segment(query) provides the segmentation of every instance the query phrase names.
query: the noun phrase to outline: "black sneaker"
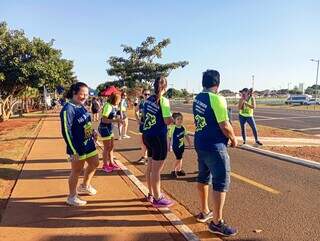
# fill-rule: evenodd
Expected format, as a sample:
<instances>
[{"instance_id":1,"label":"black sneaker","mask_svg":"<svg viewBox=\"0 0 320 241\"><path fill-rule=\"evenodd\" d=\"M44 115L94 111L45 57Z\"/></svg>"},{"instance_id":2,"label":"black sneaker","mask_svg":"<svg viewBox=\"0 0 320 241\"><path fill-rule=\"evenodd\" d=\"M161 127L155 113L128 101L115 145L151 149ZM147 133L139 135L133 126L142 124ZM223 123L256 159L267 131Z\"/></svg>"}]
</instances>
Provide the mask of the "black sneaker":
<instances>
[{"instance_id":1,"label":"black sneaker","mask_svg":"<svg viewBox=\"0 0 320 241\"><path fill-rule=\"evenodd\" d=\"M263 145L260 141L256 141L256 144L262 146Z\"/></svg>"},{"instance_id":2,"label":"black sneaker","mask_svg":"<svg viewBox=\"0 0 320 241\"><path fill-rule=\"evenodd\" d=\"M177 172L177 176L186 176L186 174L184 170L181 170Z\"/></svg>"},{"instance_id":3,"label":"black sneaker","mask_svg":"<svg viewBox=\"0 0 320 241\"><path fill-rule=\"evenodd\" d=\"M211 222L208 227L209 228L209 232L216 234L218 234L227 237L231 236L235 236L238 232L237 229L234 228L225 224L223 220L220 220L218 224L214 224L214 222Z\"/></svg>"},{"instance_id":4,"label":"black sneaker","mask_svg":"<svg viewBox=\"0 0 320 241\"><path fill-rule=\"evenodd\" d=\"M211 210L210 212L206 214L202 212L197 215L197 221L203 223L204 223L213 218L213 214Z\"/></svg>"},{"instance_id":5,"label":"black sneaker","mask_svg":"<svg viewBox=\"0 0 320 241\"><path fill-rule=\"evenodd\" d=\"M244 145L247 143L244 141L243 144Z\"/></svg>"},{"instance_id":6,"label":"black sneaker","mask_svg":"<svg viewBox=\"0 0 320 241\"><path fill-rule=\"evenodd\" d=\"M178 177L177 172L173 171L172 170L171 175L173 178L177 178Z\"/></svg>"}]
</instances>

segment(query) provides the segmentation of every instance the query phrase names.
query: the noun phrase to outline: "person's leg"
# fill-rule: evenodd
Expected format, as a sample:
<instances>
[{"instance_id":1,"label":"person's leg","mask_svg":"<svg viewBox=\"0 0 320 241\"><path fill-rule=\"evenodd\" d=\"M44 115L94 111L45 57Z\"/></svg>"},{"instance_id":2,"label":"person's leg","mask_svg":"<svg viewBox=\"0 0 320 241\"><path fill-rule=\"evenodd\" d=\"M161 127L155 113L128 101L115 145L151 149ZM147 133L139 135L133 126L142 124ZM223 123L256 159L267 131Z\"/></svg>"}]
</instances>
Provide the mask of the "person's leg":
<instances>
[{"instance_id":1,"label":"person's leg","mask_svg":"<svg viewBox=\"0 0 320 241\"><path fill-rule=\"evenodd\" d=\"M225 203L226 193L228 191L230 183L230 161L228 153L226 148L211 152L210 158L206 159L206 163L210 170L212 176L213 186L213 209L214 211L213 220L215 224L219 223L223 218L223 208Z\"/></svg>"},{"instance_id":2,"label":"person's leg","mask_svg":"<svg viewBox=\"0 0 320 241\"><path fill-rule=\"evenodd\" d=\"M109 156L110 164L113 165L114 163L114 151L113 153L114 146L114 142L113 138L111 138L109 144Z\"/></svg>"},{"instance_id":3,"label":"person's leg","mask_svg":"<svg viewBox=\"0 0 320 241\"><path fill-rule=\"evenodd\" d=\"M206 152L201 151L197 151L198 161L198 178L197 176L198 185L197 185L200 202L201 208L201 212L206 214L210 212L209 206L208 203L209 184L210 180L210 171L206 164L205 159L207 156Z\"/></svg>"},{"instance_id":4,"label":"person's leg","mask_svg":"<svg viewBox=\"0 0 320 241\"><path fill-rule=\"evenodd\" d=\"M145 158L146 160L148 158L147 151L147 149L142 140L141 145L141 157Z\"/></svg>"},{"instance_id":5,"label":"person's leg","mask_svg":"<svg viewBox=\"0 0 320 241\"><path fill-rule=\"evenodd\" d=\"M244 144L246 141L246 130L245 125L246 121L246 117L244 117L240 115L239 114L239 119L241 130L241 132Z\"/></svg>"},{"instance_id":6,"label":"person's leg","mask_svg":"<svg viewBox=\"0 0 320 241\"><path fill-rule=\"evenodd\" d=\"M197 185L199 197L200 198L201 212L206 214L210 212L208 201L209 193L209 186L208 184L198 183Z\"/></svg>"},{"instance_id":7,"label":"person's leg","mask_svg":"<svg viewBox=\"0 0 320 241\"><path fill-rule=\"evenodd\" d=\"M258 136L257 129L255 121L253 117L248 117L247 120L248 123L251 128L256 142L260 141L258 140Z\"/></svg>"},{"instance_id":8,"label":"person's leg","mask_svg":"<svg viewBox=\"0 0 320 241\"><path fill-rule=\"evenodd\" d=\"M104 147L103 156L103 160L104 166L109 166L110 164L110 140L104 140L103 143Z\"/></svg>"},{"instance_id":9,"label":"person's leg","mask_svg":"<svg viewBox=\"0 0 320 241\"><path fill-rule=\"evenodd\" d=\"M123 136L127 136L128 124L128 119L127 116L124 120L123 131Z\"/></svg>"},{"instance_id":10,"label":"person's leg","mask_svg":"<svg viewBox=\"0 0 320 241\"><path fill-rule=\"evenodd\" d=\"M86 159L87 164L88 164L85 170L83 181L83 185L87 187L90 186L91 181L93 176L94 176L97 166L98 168L99 163L99 159L98 155L95 155Z\"/></svg>"},{"instance_id":11,"label":"person's leg","mask_svg":"<svg viewBox=\"0 0 320 241\"><path fill-rule=\"evenodd\" d=\"M161 180L160 175L164 165L164 160L152 160L151 173L151 186L153 193L153 195L157 200L161 198Z\"/></svg>"},{"instance_id":12,"label":"person's leg","mask_svg":"<svg viewBox=\"0 0 320 241\"><path fill-rule=\"evenodd\" d=\"M152 158L150 158L149 157L148 162L145 174L146 178L147 186L148 186L149 194L151 194L153 196L154 194L152 188L151 181L152 183L151 179L152 163L153 165Z\"/></svg>"},{"instance_id":13,"label":"person's leg","mask_svg":"<svg viewBox=\"0 0 320 241\"><path fill-rule=\"evenodd\" d=\"M76 190L78 182L79 177L84 166L85 161L83 160L79 160L77 161L72 161L71 164L71 174L70 172L68 183L69 181L69 196L72 197L76 195L77 194Z\"/></svg>"}]
</instances>

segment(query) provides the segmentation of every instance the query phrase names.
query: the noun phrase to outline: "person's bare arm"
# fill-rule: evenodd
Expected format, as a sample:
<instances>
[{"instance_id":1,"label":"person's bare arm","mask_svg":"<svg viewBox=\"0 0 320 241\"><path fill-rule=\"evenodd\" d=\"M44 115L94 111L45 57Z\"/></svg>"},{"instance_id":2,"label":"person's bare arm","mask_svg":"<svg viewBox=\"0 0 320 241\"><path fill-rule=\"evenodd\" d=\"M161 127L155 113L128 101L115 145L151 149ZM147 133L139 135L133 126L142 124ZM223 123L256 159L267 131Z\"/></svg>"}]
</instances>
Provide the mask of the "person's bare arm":
<instances>
[{"instance_id":1,"label":"person's bare arm","mask_svg":"<svg viewBox=\"0 0 320 241\"><path fill-rule=\"evenodd\" d=\"M186 133L185 137L188 143L189 149L191 146L191 140L189 135L187 134Z\"/></svg>"},{"instance_id":2,"label":"person's bare arm","mask_svg":"<svg viewBox=\"0 0 320 241\"><path fill-rule=\"evenodd\" d=\"M252 109L255 109L256 107L256 102L254 97L252 97L252 105L247 102L245 102L245 105Z\"/></svg>"},{"instance_id":3,"label":"person's bare arm","mask_svg":"<svg viewBox=\"0 0 320 241\"><path fill-rule=\"evenodd\" d=\"M139 115L140 111L139 110L139 106L137 106L139 105L135 106L135 117L137 122L140 123L140 119Z\"/></svg>"},{"instance_id":4,"label":"person's bare arm","mask_svg":"<svg viewBox=\"0 0 320 241\"><path fill-rule=\"evenodd\" d=\"M231 140L231 147L236 147L238 143L237 142L236 136L235 136L233 128L230 123L229 121L224 121L220 123L219 122L219 126L225 136Z\"/></svg>"},{"instance_id":5,"label":"person's bare arm","mask_svg":"<svg viewBox=\"0 0 320 241\"><path fill-rule=\"evenodd\" d=\"M163 118L166 125L170 125L174 123L174 121L172 117L165 117Z\"/></svg>"},{"instance_id":6,"label":"person's bare arm","mask_svg":"<svg viewBox=\"0 0 320 241\"><path fill-rule=\"evenodd\" d=\"M245 101L242 97L239 101L238 105L238 109L241 110L243 109L245 102Z\"/></svg>"},{"instance_id":7,"label":"person's bare arm","mask_svg":"<svg viewBox=\"0 0 320 241\"><path fill-rule=\"evenodd\" d=\"M122 120L120 118L112 119L108 119L107 117L103 116L101 119L102 122L106 124L115 123L120 123Z\"/></svg>"}]
</instances>

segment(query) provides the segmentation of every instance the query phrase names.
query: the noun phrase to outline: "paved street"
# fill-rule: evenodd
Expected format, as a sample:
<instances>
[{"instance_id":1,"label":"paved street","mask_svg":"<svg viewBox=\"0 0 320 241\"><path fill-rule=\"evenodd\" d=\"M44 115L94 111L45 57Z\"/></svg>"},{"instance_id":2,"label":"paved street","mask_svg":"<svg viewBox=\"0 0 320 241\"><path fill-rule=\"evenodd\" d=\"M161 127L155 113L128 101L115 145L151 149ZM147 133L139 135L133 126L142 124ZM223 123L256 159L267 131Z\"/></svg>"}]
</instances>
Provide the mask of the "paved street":
<instances>
[{"instance_id":1,"label":"paved street","mask_svg":"<svg viewBox=\"0 0 320 241\"><path fill-rule=\"evenodd\" d=\"M297 110L283 109L279 108L257 108L255 111L255 119L257 123L262 125L285 129L292 129L303 132L309 134L313 134L320 135L320 111L303 111ZM192 113L192 105L180 104L175 104L171 106L173 110L181 112ZM238 112L236 108L232 108L232 120L238 120Z\"/></svg>"},{"instance_id":2,"label":"paved street","mask_svg":"<svg viewBox=\"0 0 320 241\"><path fill-rule=\"evenodd\" d=\"M228 196L225 211L225 217L228 223L237 226L240 230L240 234L236 237L229 240L283 240L298 241L320 240L320 218L319 214L320 194L320 180L319 171L294 164L289 163L276 159L238 149L230 149L230 155L232 163L232 181L231 190ZM174 181L169 174L171 171L173 156L170 154L163 172L163 188L193 214L197 214L199 206L196 191L196 184L197 166L195 150L187 150L185 154L184 165L184 169L189 174L185 177ZM132 138L128 140L116 141L116 150L126 157L131 163L139 158L139 136L136 130L136 125L134 121L130 121L130 134ZM146 166L141 165L135 166L143 172ZM262 229L261 233L252 232L257 229ZM140 176L140 180L144 180L144 176Z\"/></svg>"}]
</instances>

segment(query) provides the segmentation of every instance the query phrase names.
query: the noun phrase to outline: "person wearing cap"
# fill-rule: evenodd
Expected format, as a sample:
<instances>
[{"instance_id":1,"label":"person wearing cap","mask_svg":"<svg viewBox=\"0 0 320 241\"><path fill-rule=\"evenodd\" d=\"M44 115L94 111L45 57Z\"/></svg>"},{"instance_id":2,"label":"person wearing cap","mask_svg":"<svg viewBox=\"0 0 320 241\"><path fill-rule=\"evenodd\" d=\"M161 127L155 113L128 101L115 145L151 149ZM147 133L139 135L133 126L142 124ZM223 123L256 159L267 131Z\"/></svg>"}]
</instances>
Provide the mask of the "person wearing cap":
<instances>
[{"instance_id":1,"label":"person wearing cap","mask_svg":"<svg viewBox=\"0 0 320 241\"><path fill-rule=\"evenodd\" d=\"M257 145L261 145L263 144L259 141L258 136L256 124L254 118L254 110L256 107L256 103L255 99L253 95L253 89L252 89L245 88L240 91L241 95L241 97L238 105L239 111L239 119L243 141L243 144L246 144L246 123L248 123L251 128Z\"/></svg>"},{"instance_id":2,"label":"person wearing cap","mask_svg":"<svg viewBox=\"0 0 320 241\"><path fill-rule=\"evenodd\" d=\"M230 185L230 159L227 150L227 144L230 139L232 148L237 146L237 140L235 136L234 131L229 121L227 106L227 102L223 96L218 95L218 90L220 83L220 75L218 71L214 70L208 70L203 73L202 81L203 91L197 95L193 104L193 114L196 127L194 143L198 158L198 189L201 205L201 211L197 217L197 221L204 223L213 218L208 227L210 232L226 236L233 236L237 234L237 229L227 225L223 219L223 209L227 192ZM209 185L211 181L213 185L213 205L211 212L208 205Z\"/></svg>"}]
</instances>

